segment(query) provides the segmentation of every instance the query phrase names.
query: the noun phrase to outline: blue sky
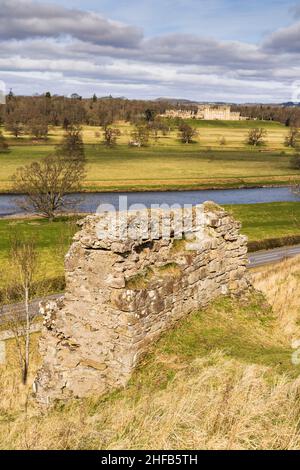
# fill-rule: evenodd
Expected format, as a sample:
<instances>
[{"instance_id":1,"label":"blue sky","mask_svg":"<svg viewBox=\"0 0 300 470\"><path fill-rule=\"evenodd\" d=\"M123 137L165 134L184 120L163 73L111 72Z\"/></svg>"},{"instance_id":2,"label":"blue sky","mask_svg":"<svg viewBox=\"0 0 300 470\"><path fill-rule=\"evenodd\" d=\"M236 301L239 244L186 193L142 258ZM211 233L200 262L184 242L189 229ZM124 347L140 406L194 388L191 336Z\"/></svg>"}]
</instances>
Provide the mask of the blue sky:
<instances>
[{"instance_id":1,"label":"blue sky","mask_svg":"<svg viewBox=\"0 0 300 470\"><path fill-rule=\"evenodd\" d=\"M258 41L266 34L291 23L293 19L292 7L297 3L293 0L153 0L63 0L52 2L71 8L76 8L99 12L112 19L142 27L147 36L176 32L209 35L220 39L250 41ZM41 3L49 3L47 0Z\"/></svg>"},{"instance_id":2,"label":"blue sky","mask_svg":"<svg viewBox=\"0 0 300 470\"><path fill-rule=\"evenodd\" d=\"M4 81L18 93L42 92L48 89L53 93L69 94L76 91L88 97L95 91L99 96L109 94L140 98L154 98L160 96L178 97L210 101L256 101L275 102L292 99L300 79L300 2L287 0L138 0L0 0L0 79Z\"/></svg>"}]
</instances>

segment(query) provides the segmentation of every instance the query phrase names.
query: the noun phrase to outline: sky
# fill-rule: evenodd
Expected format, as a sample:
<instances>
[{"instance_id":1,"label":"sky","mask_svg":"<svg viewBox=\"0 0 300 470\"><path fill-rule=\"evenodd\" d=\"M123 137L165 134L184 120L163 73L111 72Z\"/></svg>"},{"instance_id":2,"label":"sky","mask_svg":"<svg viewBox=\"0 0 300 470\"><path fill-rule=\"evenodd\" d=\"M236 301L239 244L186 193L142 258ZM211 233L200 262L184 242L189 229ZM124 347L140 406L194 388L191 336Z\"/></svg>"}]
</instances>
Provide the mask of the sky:
<instances>
[{"instance_id":1,"label":"sky","mask_svg":"<svg viewBox=\"0 0 300 470\"><path fill-rule=\"evenodd\" d=\"M295 0L78 0L0 0L0 79L17 94L51 93L69 95L76 92L84 96L120 96L139 99L154 99L159 97L182 98L200 101L249 102L275 103L294 100L300 102L300 2Z\"/></svg>"}]
</instances>

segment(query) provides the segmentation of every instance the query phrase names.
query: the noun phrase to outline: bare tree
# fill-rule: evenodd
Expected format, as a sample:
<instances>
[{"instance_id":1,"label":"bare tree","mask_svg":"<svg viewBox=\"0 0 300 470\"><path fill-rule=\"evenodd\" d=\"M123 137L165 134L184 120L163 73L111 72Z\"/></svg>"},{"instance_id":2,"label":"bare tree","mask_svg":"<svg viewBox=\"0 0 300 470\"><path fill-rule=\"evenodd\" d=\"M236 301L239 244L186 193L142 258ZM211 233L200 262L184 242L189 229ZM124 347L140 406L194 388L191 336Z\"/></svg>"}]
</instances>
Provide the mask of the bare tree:
<instances>
[{"instance_id":1,"label":"bare tree","mask_svg":"<svg viewBox=\"0 0 300 470\"><path fill-rule=\"evenodd\" d=\"M159 133L160 133L164 136L166 136L169 132L169 128L165 121L159 117L157 117L153 120L148 122L147 126L151 135L153 139L157 142L159 138Z\"/></svg>"},{"instance_id":2,"label":"bare tree","mask_svg":"<svg viewBox=\"0 0 300 470\"><path fill-rule=\"evenodd\" d=\"M21 305L13 306L10 311L8 322L8 327L13 333L19 358L22 381L25 386L27 382L30 364L30 337L33 320L33 316L30 310L30 302L32 295L34 280L38 265L37 260L37 252L36 245L34 240L24 240L16 236L11 239L10 254L10 258L12 262L14 279L14 294L18 289L18 295L21 299ZM7 295L9 301L10 294Z\"/></svg>"},{"instance_id":3,"label":"bare tree","mask_svg":"<svg viewBox=\"0 0 300 470\"><path fill-rule=\"evenodd\" d=\"M0 150L1 154L3 152L7 152L9 150L9 146L6 139L1 131L0 132Z\"/></svg>"},{"instance_id":4,"label":"bare tree","mask_svg":"<svg viewBox=\"0 0 300 470\"><path fill-rule=\"evenodd\" d=\"M179 128L179 133L178 135L180 139L183 143L188 144L193 142L193 138L197 136L198 134L197 130L195 129L185 122L183 122L179 125L178 130Z\"/></svg>"},{"instance_id":5,"label":"bare tree","mask_svg":"<svg viewBox=\"0 0 300 470\"><path fill-rule=\"evenodd\" d=\"M131 136L132 140L128 144L132 146L143 147L147 146L149 142L149 130L148 126L141 124L137 124L134 129L131 133Z\"/></svg>"},{"instance_id":6,"label":"bare tree","mask_svg":"<svg viewBox=\"0 0 300 470\"><path fill-rule=\"evenodd\" d=\"M46 118L37 118L35 117L30 120L26 127L28 134L30 134L33 138L38 139L47 139L48 133L48 123Z\"/></svg>"},{"instance_id":7,"label":"bare tree","mask_svg":"<svg viewBox=\"0 0 300 470\"><path fill-rule=\"evenodd\" d=\"M46 157L39 162L35 162L19 168L13 178L13 189L18 193L24 194L24 197L20 203L21 208L26 211L30 212L34 211L51 220L53 220L56 214L69 208L74 208L76 204L76 200L70 197L71 194L80 191L82 181L85 175L85 159L71 159L59 154L55 154Z\"/></svg>"},{"instance_id":8,"label":"bare tree","mask_svg":"<svg viewBox=\"0 0 300 470\"><path fill-rule=\"evenodd\" d=\"M296 148L298 144L299 138L299 132L297 128L291 127L288 134L285 138L284 143L286 147Z\"/></svg>"},{"instance_id":9,"label":"bare tree","mask_svg":"<svg viewBox=\"0 0 300 470\"><path fill-rule=\"evenodd\" d=\"M265 138L267 135L267 130L263 128L255 128L249 130L247 142L249 145L256 146L263 145L265 142Z\"/></svg>"},{"instance_id":10,"label":"bare tree","mask_svg":"<svg viewBox=\"0 0 300 470\"><path fill-rule=\"evenodd\" d=\"M103 142L106 146L111 147L115 146L117 142L118 137L122 134L121 133L119 129L106 126L104 128Z\"/></svg>"},{"instance_id":11,"label":"bare tree","mask_svg":"<svg viewBox=\"0 0 300 470\"><path fill-rule=\"evenodd\" d=\"M285 143L286 146L294 148L296 152L292 157L290 161L290 167L295 170L300 170L300 142L299 140L300 134L297 128L291 128L288 135L286 136ZM300 194L300 184L296 184L292 186L292 191L299 196Z\"/></svg>"},{"instance_id":12,"label":"bare tree","mask_svg":"<svg viewBox=\"0 0 300 470\"><path fill-rule=\"evenodd\" d=\"M76 125L72 125L67 128L63 138L60 144L56 148L56 153L68 159L77 160L84 160L85 156L84 145L82 135L82 130L80 126Z\"/></svg>"},{"instance_id":13,"label":"bare tree","mask_svg":"<svg viewBox=\"0 0 300 470\"><path fill-rule=\"evenodd\" d=\"M291 159L290 164L291 168L296 170L300 170L300 154L295 154ZM298 184L297 189L300 194L300 189Z\"/></svg>"},{"instance_id":14,"label":"bare tree","mask_svg":"<svg viewBox=\"0 0 300 470\"><path fill-rule=\"evenodd\" d=\"M13 113L11 113L6 117L5 122L5 129L12 134L13 134L13 136L17 138L21 136L24 132L24 126L21 120L21 118Z\"/></svg>"}]
</instances>

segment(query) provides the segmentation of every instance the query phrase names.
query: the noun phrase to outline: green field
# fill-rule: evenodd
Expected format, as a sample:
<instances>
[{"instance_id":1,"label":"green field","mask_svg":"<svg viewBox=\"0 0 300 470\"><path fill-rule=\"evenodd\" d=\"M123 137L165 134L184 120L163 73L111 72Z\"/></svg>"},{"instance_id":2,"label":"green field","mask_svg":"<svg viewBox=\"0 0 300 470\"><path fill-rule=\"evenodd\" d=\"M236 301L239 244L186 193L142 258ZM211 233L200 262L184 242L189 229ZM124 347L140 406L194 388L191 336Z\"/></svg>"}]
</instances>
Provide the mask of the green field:
<instances>
[{"instance_id":1,"label":"green field","mask_svg":"<svg viewBox=\"0 0 300 470\"><path fill-rule=\"evenodd\" d=\"M251 186L271 184L288 184L291 180L300 179L300 171L290 169L291 150L284 147L284 138L288 132L287 128L278 123L271 122L249 121L232 122L224 121L192 121L191 123L198 128L199 134L194 144L183 144L178 140L177 131L173 131L166 137L161 136L157 142L153 141L145 148L130 148L127 143L130 139L131 125L124 123L117 124L122 133L118 144L115 148L107 149L101 143L100 129L95 127L84 127L83 134L88 162L87 173L84 190L166 190L171 189L176 190L217 187L228 187ZM16 170L20 166L41 158L52 152L63 135L62 129L50 129L49 139L45 142L32 142L27 136L15 140L10 135L11 152L1 154L0 179L0 191L9 191L11 187L11 179ZM252 148L246 144L248 128L264 126L268 130L267 143L259 148ZM226 141L226 146L219 143L223 137Z\"/></svg>"},{"instance_id":2,"label":"green field","mask_svg":"<svg viewBox=\"0 0 300 470\"><path fill-rule=\"evenodd\" d=\"M22 239L36 239L39 256L39 269L36 276L36 280L51 279L63 276L63 260L73 235L77 229L75 217L60 217L53 222L49 222L45 219L0 219L0 260L2 272L0 286L4 285L10 277L6 274L11 271L9 252L9 246L12 235L17 233ZM286 203L278 203L225 206L235 217L242 222L241 232L249 237L250 242L290 236L300 236L300 203L290 202Z\"/></svg>"},{"instance_id":3,"label":"green field","mask_svg":"<svg viewBox=\"0 0 300 470\"><path fill-rule=\"evenodd\" d=\"M72 237L77 230L76 220L72 217L59 217L52 223L45 219L39 219L35 218L29 219L0 219L0 288L9 285L14 284L14 278L15 272L10 260L10 247L11 241L16 235L19 239L26 240L34 240L36 244L38 255L38 266L34 281L41 281L53 279L63 276L64 272L64 256L70 245Z\"/></svg>"},{"instance_id":4,"label":"green field","mask_svg":"<svg viewBox=\"0 0 300 470\"><path fill-rule=\"evenodd\" d=\"M190 124L196 127L201 128L209 128L240 129L246 129L259 127L263 127L270 131L276 129L282 128L282 124L278 122L274 121L245 120L237 121L227 121L213 120L209 121L201 120L187 120Z\"/></svg>"},{"instance_id":5,"label":"green field","mask_svg":"<svg viewBox=\"0 0 300 470\"><path fill-rule=\"evenodd\" d=\"M286 236L300 235L300 203L296 202L282 202L280 203L267 203L259 204L237 205L226 206L236 219L242 221L242 232L249 237L249 241L258 241L273 238L288 237Z\"/></svg>"}]
</instances>

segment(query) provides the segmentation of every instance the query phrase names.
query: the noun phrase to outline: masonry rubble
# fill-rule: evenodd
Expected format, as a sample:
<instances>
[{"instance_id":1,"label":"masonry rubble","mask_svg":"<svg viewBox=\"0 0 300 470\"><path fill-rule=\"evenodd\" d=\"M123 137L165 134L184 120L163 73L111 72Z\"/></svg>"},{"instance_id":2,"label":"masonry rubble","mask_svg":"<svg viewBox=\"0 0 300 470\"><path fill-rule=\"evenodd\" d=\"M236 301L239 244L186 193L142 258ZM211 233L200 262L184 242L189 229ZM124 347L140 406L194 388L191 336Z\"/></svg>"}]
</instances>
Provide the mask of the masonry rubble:
<instances>
[{"instance_id":1,"label":"masonry rubble","mask_svg":"<svg viewBox=\"0 0 300 470\"><path fill-rule=\"evenodd\" d=\"M41 312L44 316L44 323L40 346L43 363L35 381L37 399L42 403L50 403L57 399L79 398L92 395L99 395L126 385L139 361L148 350L150 345L166 330L174 326L179 319L201 308L220 295L239 295L250 287L246 272L247 260L247 238L239 234L240 226L224 209L210 202L194 207L193 215L201 213L202 217L182 239L177 239L180 229L175 211L171 220L171 235L168 239L162 236L162 226L167 217L163 210L157 210L154 219L149 217L149 211L134 213L127 219L119 215L118 228L122 236L117 240L108 229L110 219L107 214L92 215L79 222L81 230L76 234L65 261L66 292L62 300L41 303ZM130 231L141 234L135 238L130 236ZM149 228L153 234L149 238Z\"/></svg>"}]
</instances>

